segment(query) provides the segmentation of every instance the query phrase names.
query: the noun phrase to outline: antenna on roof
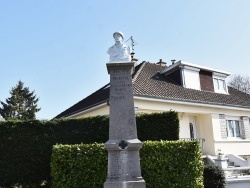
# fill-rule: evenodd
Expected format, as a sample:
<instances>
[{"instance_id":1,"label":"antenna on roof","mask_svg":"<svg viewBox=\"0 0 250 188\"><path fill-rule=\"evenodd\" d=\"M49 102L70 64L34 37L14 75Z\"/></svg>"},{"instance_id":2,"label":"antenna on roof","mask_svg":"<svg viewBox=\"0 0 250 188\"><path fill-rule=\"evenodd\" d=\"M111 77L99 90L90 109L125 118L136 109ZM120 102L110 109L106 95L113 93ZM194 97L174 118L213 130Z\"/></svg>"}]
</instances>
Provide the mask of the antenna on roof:
<instances>
[{"instance_id":1,"label":"antenna on roof","mask_svg":"<svg viewBox=\"0 0 250 188\"><path fill-rule=\"evenodd\" d=\"M176 60L174 58L172 61L171 59L172 65L174 64Z\"/></svg>"},{"instance_id":2,"label":"antenna on roof","mask_svg":"<svg viewBox=\"0 0 250 188\"><path fill-rule=\"evenodd\" d=\"M138 61L138 59L134 58L134 53L135 55L134 50L134 46L138 44L138 43L135 42L133 38L133 36L131 36L126 42L130 40L131 40L131 46L132 50L131 53L131 57L132 61Z\"/></svg>"},{"instance_id":3,"label":"antenna on roof","mask_svg":"<svg viewBox=\"0 0 250 188\"><path fill-rule=\"evenodd\" d=\"M134 53L134 46L138 44L138 43L135 42L133 38L133 36L131 36L126 42L130 40L131 40L132 53L133 51Z\"/></svg>"}]
</instances>

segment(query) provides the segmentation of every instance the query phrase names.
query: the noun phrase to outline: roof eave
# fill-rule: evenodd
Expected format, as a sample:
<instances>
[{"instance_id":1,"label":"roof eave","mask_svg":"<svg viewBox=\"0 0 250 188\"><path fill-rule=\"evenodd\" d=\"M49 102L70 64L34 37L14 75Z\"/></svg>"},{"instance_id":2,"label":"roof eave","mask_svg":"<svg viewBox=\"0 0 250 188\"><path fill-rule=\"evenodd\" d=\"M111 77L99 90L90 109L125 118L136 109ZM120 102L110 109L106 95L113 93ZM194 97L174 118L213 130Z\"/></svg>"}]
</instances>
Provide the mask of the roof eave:
<instances>
[{"instance_id":1,"label":"roof eave","mask_svg":"<svg viewBox=\"0 0 250 188\"><path fill-rule=\"evenodd\" d=\"M161 102L172 103L179 104L183 104L195 106L209 107L213 107L225 109L243 110L250 111L250 107L237 105L233 105L218 103L206 102L190 100L185 100L173 98L160 97L156 97L140 95L134 95L134 99L147 100L145 101Z\"/></svg>"},{"instance_id":2,"label":"roof eave","mask_svg":"<svg viewBox=\"0 0 250 188\"><path fill-rule=\"evenodd\" d=\"M73 118L80 115L86 114L86 113L100 108L107 105L108 100L104 100L104 101L97 103L87 107L71 113L64 116L58 118Z\"/></svg>"}]
</instances>

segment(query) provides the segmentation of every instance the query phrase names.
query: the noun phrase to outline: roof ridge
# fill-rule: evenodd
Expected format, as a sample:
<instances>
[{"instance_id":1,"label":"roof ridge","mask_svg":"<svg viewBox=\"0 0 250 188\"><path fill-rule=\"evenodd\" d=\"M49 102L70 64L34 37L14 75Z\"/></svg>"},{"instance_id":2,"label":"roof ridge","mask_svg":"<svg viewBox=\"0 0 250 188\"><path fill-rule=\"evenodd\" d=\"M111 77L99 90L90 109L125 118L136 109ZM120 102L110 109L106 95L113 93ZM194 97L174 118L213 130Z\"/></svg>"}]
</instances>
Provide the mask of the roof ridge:
<instances>
[{"instance_id":1,"label":"roof ridge","mask_svg":"<svg viewBox=\"0 0 250 188\"><path fill-rule=\"evenodd\" d=\"M96 91L90 94L89 96L102 90L106 88L111 84L109 83L105 85Z\"/></svg>"},{"instance_id":2,"label":"roof ridge","mask_svg":"<svg viewBox=\"0 0 250 188\"><path fill-rule=\"evenodd\" d=\"M141 72L143 68L146 64L148 62L145 61L143 62L142 63L140 67L135 73L135 74L132 79L132 82L133 84Z\"/></svg>"},{"instance_id":3,"label":"roof ridge","mask_svg":"<svg viewBox=\"0 0 250 188\"><path fill-rule=\"evenodd\" d=\"M89 105L83 108L80 108L76 110L74 110L75 107L79 105L83 102L87 100L88 100L95 95L97 95L102 92L109 88L110 84L111 83L109 83L105 85L99 89L94 92L90 94L86 97L76 103L65 110L53 118L57 118L66 117L78 112L82 111L85 108L89 107ZM98 103L102 103L106 101L106 99L103 100L98 102L90 106L94 106L100 104ZM71 112L68 112L69 111Z\"/></svg>"}]
</instances>

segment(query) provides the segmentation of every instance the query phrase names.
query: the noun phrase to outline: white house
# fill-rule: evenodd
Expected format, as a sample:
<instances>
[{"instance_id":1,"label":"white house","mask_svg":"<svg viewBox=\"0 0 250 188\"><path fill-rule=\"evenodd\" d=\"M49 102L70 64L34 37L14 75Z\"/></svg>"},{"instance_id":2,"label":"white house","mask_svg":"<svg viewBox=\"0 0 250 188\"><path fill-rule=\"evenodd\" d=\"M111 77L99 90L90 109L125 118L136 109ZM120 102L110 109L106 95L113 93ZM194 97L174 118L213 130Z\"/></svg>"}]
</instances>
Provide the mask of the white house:
<instances>
[{"instance_id":1,"label":"white house","mask_svg":"<svg viewBox=\"0 0 250 188\"><path fill-rule=\"evenodd\" d=\"M145 61L136 66L133 76L133 88L136 113L144 113L159 112L173 110L179 112L180 126L180 138L201 138L205 139L204 146L204 154L215 155L217 150L220 149L225 153L239 155L250 155L250 126L249 122L250 112L250 95L244 93L227 86L225 79L231 74L224 71L180 61L176 62L169 66L165 65L161 62L154 64ZM56 116L56 118L76 118L99 115L104 115L109 113L109 83L103 87Z\"/></svg>"}]
</instances>

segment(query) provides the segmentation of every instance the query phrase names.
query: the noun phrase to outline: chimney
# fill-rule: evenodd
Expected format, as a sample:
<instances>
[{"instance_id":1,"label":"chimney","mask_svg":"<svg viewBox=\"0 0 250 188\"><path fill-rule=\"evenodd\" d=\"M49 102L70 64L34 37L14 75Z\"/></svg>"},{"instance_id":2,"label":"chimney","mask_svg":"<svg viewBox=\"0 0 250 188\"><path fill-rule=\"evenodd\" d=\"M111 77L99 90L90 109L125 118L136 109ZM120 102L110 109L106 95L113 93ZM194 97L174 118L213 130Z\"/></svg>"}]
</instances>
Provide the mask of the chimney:
<instances>
[{"instance_id":1,"label":"chimney","mask_svg":"<svg viewBox=\"0 0 250 188\"><path fill-rule=\"evenodd\" d=\"M167 66L167 63L162 61L162 59L160 59L159 62L155 63L158 65L163 66Z\"/></svg>"}]
</instances>

